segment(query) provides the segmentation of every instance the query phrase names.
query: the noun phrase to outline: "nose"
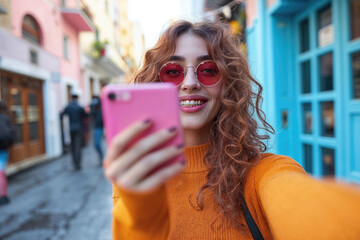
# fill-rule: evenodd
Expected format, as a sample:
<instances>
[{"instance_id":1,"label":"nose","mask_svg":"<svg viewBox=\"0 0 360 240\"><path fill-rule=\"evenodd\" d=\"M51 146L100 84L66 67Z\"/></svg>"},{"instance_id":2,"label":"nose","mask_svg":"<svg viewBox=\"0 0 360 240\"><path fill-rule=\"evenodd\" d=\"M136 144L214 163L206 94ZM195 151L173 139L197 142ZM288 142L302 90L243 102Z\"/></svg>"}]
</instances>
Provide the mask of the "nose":
<instances>
[{"instance_id":1,"label":"nose","mask_svg":"<svg viewBox=\"0 0 360 240\"><path fill-rule=\"evenodd\" d=\"M197 79L196 75L194 71L193 67L188 67L186 73L184 77L184 79L181 85L181 89L184 90L191 90L189 91L197 90L201 88L201 85Z\"/></svg>"}]
</instances>

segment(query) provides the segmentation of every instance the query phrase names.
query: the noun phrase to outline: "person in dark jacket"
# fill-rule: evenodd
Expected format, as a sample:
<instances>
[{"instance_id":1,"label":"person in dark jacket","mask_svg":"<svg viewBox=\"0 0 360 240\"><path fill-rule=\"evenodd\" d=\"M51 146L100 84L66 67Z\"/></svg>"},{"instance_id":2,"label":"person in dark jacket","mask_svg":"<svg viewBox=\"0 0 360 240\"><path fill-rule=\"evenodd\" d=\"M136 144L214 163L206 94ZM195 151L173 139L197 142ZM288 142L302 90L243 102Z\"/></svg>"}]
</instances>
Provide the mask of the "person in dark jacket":
<instances>
[{"instance_id":1,"label":"person in dark jacket","mask_svg":"<svg viewBox=\"0 0 360 240\"><path fill-rule=\"evenodd\" d=\"M102 112L100 99L98 96L94 96L92 100L90 105L91 113L91 118L92 116L94 131L93 129L94 144L99 157L99 166L102 166L102 163L104 156L101 144L101 141L103 137L103 126L104 128L103 121Z\"/></svg>"},{"instance_id":2,"label":"person in dark jacket","mask_svg":"<svg viewBox=\"0 0 360 240\"><path fill-rule=\"evenodd\" d=\"M72 158L75 170L80 170L81 168L81 152L83 137L83 124L84 120L87 116L87 114L84 109L78 102L78 95L74 93L72 95L72 99L68 105L67 105L62 113L62 115L68 115L70 124L70 132L71 146Z\"/></svg>"},{"instance_id":3,"label":"person in dark jacket","mask_svg":"<svg viewBox=\"0 0 360 240\"><path fill-rule=\"evenodd\" d=\"M10 119L10 112L8 107L6 103L0 100L0 205L8 204L10 201L7 195L7 179L5 171L7 166L8 156L8 148L13 144L14 140L15 132Z\"/></svg>"}]
</instances>

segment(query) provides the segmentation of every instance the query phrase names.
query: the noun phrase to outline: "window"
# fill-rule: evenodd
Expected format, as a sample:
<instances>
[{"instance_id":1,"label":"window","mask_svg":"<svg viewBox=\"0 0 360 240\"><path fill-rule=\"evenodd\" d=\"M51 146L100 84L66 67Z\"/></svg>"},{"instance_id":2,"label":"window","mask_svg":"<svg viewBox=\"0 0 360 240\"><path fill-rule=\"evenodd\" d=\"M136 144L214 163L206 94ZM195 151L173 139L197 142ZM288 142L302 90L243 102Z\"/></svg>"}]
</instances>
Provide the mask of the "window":
<instances>
[{"instance_id":1,"label":"window","mask_svg":"<svg viewBox=\"0 0 360 240\"><path fill-rule=\"evenodd\" d=\"M318 16L318 46L320 47L324 47L333 43L334 41L334 30L332 22L332 12L331 7L329 4L328 6L320 10L319 9Z\"/></svg>"},{"instance_id":2,"label":"window","mask_svg":"<svg viewBox=\"0 0 360 240\"><path fill-rule=\"evenodd\" d=\"M308 134L312 134L312 112L311 103L304 103L302 104L303 120L303 133Z\"/></svg>"},{"instance_id":3,"label":"window","mask_svg":"<svg viewBox=\"0 0 360 240\"><path fill-rule=\"evenodd\" d=\"M36 50L31 49L30 52L30 62L36 65L38 64L38 54Z\"/></svg>"},{"instance_id":4,"label":"window","mask_svg":"<svg viewBox=\"0 0 360 240\"><path fill-rule=\"evenodd\" d=\"M113 12L113 22L117 24L119 21L119 15L118 10L119 12L118 3L117 1L114 1Z\"/></svg>"},{"instance_id":5,"label":"window","mask_svg":"<svg viewBox=\"0 0 360 240\"><path fill-rule=\"evenodd\" d=\"M11 80L11 78L0 73L0 99L4 99L4 100L8 99L8 97L10 93L9 87L8 85Z\"/></svg>"},{"instance_id":6,"label":"window","mask_svg":"<svg viewBox=\"0 0 360 240\"><path fill-rule=\"evenodd\" d=\"M313 161L312 154L313 154L313 150L312 145L308 144L303 144L303 151L304 167L305 169L308 173L312 173L313 171L312 165Z\"/></svg>"},{"instance_id":7,"label":"window","mask_svg":"<svg viewBox=\"0 0 360 240\"><path fill-rule=\"evenodd\" d=\"M10 89L11 99L12 104L11 107L12 116L14 121L15 135L15 144L18 144L23 142L24 141L23 136L24 113L22 103L22 93L21 89L15 87Z\"/></svg>"},{"instance_id":8,"label":"window","mask_svg":"<svg viewBox=\"0 0 360 240\"><path fill-rule=\"evenodd\" d=\"M352 65L352 72L353 90L353 98L356 99L360 99L360 51L356 52L351 55Z\"/></svg>"},{"instance_id":9,"label":"window","mask_svg":"<svg viewBox=\"0 0 360 240\"><path fill-rule=\"evenodd\" d=\"M69 60L70 59L69 48L69 40L67 36L65 34L63 38L63 42L64 50L63 48L64 52L64 55L65 59Z\"/></svg>"},{"instance_id":10,"label":"window","mask_svg":"<svg viewBox=\"0 0 360 240\"><path fill-rule=\"evenodd\" d=\"M335 126L334 109L334 103L331 101L327 101L329 102L322 102L320 103L321 117L320 115L321 123L321 135L323 136L330 137L334 137Z\"/></svg>"},{"instance_id":11,"label":"window","mask_svg":"<svg viewBox=\"0 0 360 240\"><path fill-rule=\"evenodd\" d=\"M351 40L355 39L360 38L360 1L358 0L352 0L350 4L350 10L351 34Z\"/></svg>"},{"instance_id":12,"label":"window","mask_svg":"<svg viewBox=\"0 0 360 240\"><path fill-rule=\"evenodd\" d=\"M39 114L38 97L36 93L34 92L30 92L28 95L28 105L27 109L28 119L30 126L30 141L38 140L39 138Z\"/></svg>"},{"instance_id":13,"label":"window","mask_svg":"<svg viewBox=\"0 0 360 240\"><path fill-rule=\"evenodd\" d=\"M22 25L22 37L27 40L37 45L40 45L41 43L41 38L40 29L38 24L35 19L31 16L30 15L26 15L23 20Z\"/></svg>"},{"instance_id":14,"label":"window","mask_svg":"<svg viewBox=\"0 0 360 240\"><path fill-rule=\"evenodd\" d=\"M330 148L321 147L322 163L322 171L324 176L334 176L335 172L335 150Z\"/></svg>"},{"instance_id":15,"label":"window","mask_svg":"<svg viewBox=\"0 0 360 240\"><path fill-rule=\"evenodd\" d=\"M308 51L310 47L309 40L309 23L307 18L301 22L300 23L300 53L302 53Z\"/></svg>"},{"instance_id":16,"label":"window","mask_svg":"<svg viewBox=\"0 0 360 240\"><path fill-rule=\"evenodd\" d=\"M320 85L319 87L320 91L329 91L333 90L333 57L332 52L330 52L319 57L319 67L320 67L319 71L320 75L319 79L320 81Z\"/></svg>"},{"instance_id":17,"label":"window","mask_svg":"<svg viewBox=\"0 0 360 240\"><path fill-rule=\"evenodd\" d=\"M301 75L302 89L302 93L310 93L311 91L311 75L310 62L309 60L302 63L301 64Z\"/></svg>"}]
</instances>

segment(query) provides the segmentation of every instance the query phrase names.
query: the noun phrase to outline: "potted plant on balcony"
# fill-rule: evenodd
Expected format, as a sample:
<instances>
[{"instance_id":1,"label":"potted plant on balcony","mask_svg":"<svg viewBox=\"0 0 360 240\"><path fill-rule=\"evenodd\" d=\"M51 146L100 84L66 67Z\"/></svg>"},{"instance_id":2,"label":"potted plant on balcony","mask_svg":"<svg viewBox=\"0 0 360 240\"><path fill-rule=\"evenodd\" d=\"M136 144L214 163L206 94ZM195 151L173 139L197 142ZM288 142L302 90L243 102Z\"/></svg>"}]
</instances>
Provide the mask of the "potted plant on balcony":
<instances>
[{"instance_id":1,"label":"potted plant on balcony","mask_svg":"<svg viewBox=\"0 0 360 240\"><path fill-rule=\"evenodd\" d=\"M108 40L102 41L96 40L98 41L93 42L92 47L93 49L93 53L94 57L98 58L100 57L104 57L106 53L106 45L108 44Z\"/></svg>"}]
</instances>

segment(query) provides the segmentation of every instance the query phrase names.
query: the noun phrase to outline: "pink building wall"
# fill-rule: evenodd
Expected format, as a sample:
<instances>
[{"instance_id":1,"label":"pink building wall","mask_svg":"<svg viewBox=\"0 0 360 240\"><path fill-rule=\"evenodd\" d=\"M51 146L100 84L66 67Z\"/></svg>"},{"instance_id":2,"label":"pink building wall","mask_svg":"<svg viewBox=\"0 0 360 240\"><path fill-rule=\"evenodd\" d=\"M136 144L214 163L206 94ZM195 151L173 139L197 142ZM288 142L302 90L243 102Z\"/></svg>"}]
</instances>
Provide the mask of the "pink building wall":
<instances>
[{"instance_id":1,"label":"pink building wall","mask_svg":"<svg viewBox=\"0 0 360 240\"><path fill-rule=\"evenodd\" d=\"M67 76L77 79L81 84L82 75L80 69L80 50L78 32L73 29L68 23L63 20L62 33L60 37L60 42L58 46L56 47L60 50L59 57L60 55L62 59L61 62L61 73ZM66 35L69 39L70 44L69 45L69 60L64 57L63 48L64 50L63 41L64 35Z\"/></svg>"},{"instance_id":2,"label":"pink building wall","mask_svg":"<svg viewBox=\"0 0 360 240\"><path fill-rule=\"evenodd\" d=\"M0 39L1 45L6 47L0 47L0 56L4 56L8 58L15 59L22 62L29 62L29 55L30 49L34 49L38 50L38 67L54 72L58 72L60 67L60 63L58 58L52 54L39 48L34 47L29 45L23 40L13 36L4 31L0 31Z\"/></svg>"},{"instance_id":3,"label":"pink building wall","mask_svg":"<svg viewBox=\"0 0 360 240\"><path fill-rule=\"evenodd\" d=\"M267 0L267 6L270 7L279 0Z\"/></svg>"},{"instance_id":4,"label":"pink building wall","mask_svg":"<svg viewBox=\"0 0 360 240\"><path fill-rule=\"evenodd\" d=\"M249 28L253 25L253 21L257 18L257 0L246 1L246 8L247 24L247 28ZM278 1L279 0L267 0L267 7L271 7L272 5Z\"/></svg>"},{"instance_id":5,"label":"pink building wall","mask_svg":"<svg viewBox=\"0 0 360 240\"><path fill-rule=\"evenodd\" d=\"M257 0L253 0L251 1L247 1L246 4L246 26L248 28L252 27L253 23L253 22L256 18L257 10Z\"/></svg>"},{"instance_id":6,"label":"pink building wall","mask_svg":"<svg viewBox=\"0 0 360 240\"><path fill-rule=\"evenodd\" d=\"M61 5L61 0L52 0L52 4L45 1L33 0L12 0L12 32L17 38L22 38L22 22L25 15L29 14L36 19L40 27L42 36L41 45L43 49L59 58L60 62L60 72L62 76L64 76L78 80L80 86L83 86L82 79L82 74L80 66L80 51L78 35L78 31L73 28L62 16L60 11L58 10ZM70 52L70 60L65 59L63 42L64 34L69 38ZM67 3L69 7L77 7L76 0L68 0Z\"/></svg>"}]
</instances>

